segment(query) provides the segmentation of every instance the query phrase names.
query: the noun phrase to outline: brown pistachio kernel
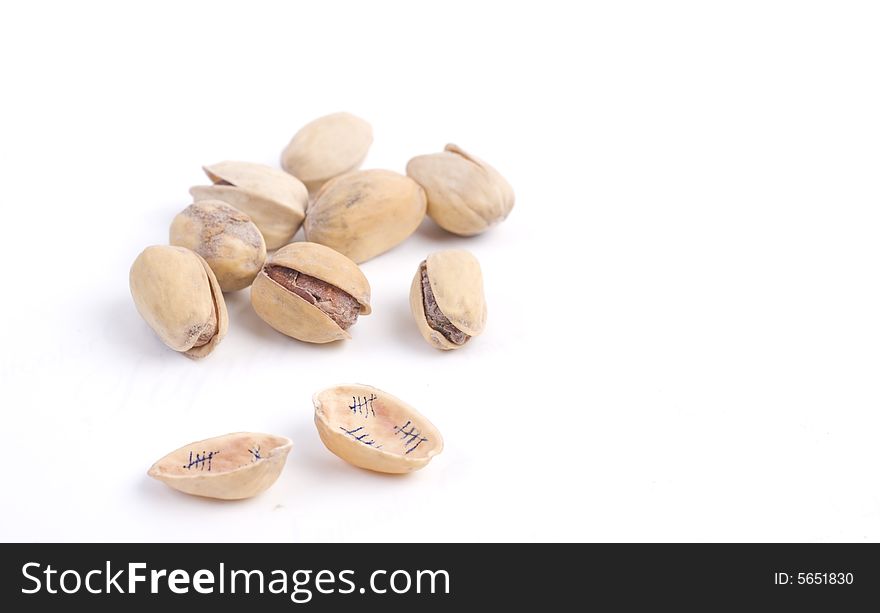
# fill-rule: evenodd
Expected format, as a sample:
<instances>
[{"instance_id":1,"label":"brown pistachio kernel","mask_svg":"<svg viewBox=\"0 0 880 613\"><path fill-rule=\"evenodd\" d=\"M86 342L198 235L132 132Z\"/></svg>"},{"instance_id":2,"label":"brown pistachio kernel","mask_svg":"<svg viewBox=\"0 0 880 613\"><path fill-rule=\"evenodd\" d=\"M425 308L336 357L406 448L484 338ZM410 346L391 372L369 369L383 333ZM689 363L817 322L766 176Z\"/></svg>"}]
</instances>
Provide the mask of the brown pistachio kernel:
<instances>
[{"instance_id":1,"label":"brown pistachio kernel","mask_svg":"<svg viewBox=\"0 0 880 613\"><path fill-rule=\"evenodd\" d=\"M410 306L419 332L430 345L441 350L454 350L470 344L471 339L481 334L485 326L487 312L480 266L476 258L469 252L462 250L445 250L430 254L418 267L411 283L410 296Z\"/></svg>"},{"instance_id":2,"label":"brown pistachio kernel","mask_svg":"<svg viewBox=\"0 0 880 613\"><path fill-rule=\"evenodd\" d=\"M290 291L296 294L325 313L345 331L357 321L361 306L355 298L346 292L328 283L316 278L286 267L275 265L267 265L265 269L269 278Z\"/></svg>"},{"instance_id":3,"label":"brown pistachio kernel","mask_svg":"<svg viewBox=\"0 0 880 613\"><path fill-rule=\"evenodd\" d=\"M426 261L423 261L420 266L422 296L427 322L430 327L440 333L448 340L457 345L462 345L470 339L470 336L455 327L450 321L442 312L437 304L428 278Z\"/></svg>"},{"instance_id":4,"label":"brown pistachio kernel","mask_svg":"<svg viewBox=\"0 0 880 613\"><path fill-rule=\"evenodd\" d=\"M371 313L369 283L357 265L347 257L323 245L306 242L295 242L282 247L270 257L255 279L251 289L251 303L257 315L276 330L292 338L311 343L325 343L352 338L348 330L360 316Z\"/></svg>"}]
</instances>

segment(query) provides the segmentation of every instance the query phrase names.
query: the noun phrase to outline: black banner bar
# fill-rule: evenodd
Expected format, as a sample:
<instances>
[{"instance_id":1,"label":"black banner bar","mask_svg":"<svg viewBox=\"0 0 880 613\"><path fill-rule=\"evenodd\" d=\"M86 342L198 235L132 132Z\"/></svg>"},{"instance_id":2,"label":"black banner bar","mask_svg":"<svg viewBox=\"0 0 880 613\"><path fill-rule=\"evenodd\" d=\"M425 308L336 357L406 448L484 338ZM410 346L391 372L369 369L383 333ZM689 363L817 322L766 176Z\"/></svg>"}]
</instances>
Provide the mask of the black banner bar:
<instances>
[{"instance_id":1,"label":"black banner bar","mask_svg":"<svg viewBox=\"0 0 880 613\"><path fill-rule=\"evenodd\" d=\"M674 605L677 610L712 610L734 606L763 611L767 607L838 610L851 610L858 605L880 601L880 545L854 544L706 544L702 545L590 544L266 544L3 544L0 580L3 609L18 611L29 606L56 608L82 605L90 611L115 611L129 603L159 604L164 611L204 609L212 611L238 610L253 605L265 611L337 611L346 606L381 607L388 611L448 611L450 606L490 604L494 611L507 606L520 610L550 607L585 611L595 605L624 609L644 605Z\"/></svg>"}]
</instances>

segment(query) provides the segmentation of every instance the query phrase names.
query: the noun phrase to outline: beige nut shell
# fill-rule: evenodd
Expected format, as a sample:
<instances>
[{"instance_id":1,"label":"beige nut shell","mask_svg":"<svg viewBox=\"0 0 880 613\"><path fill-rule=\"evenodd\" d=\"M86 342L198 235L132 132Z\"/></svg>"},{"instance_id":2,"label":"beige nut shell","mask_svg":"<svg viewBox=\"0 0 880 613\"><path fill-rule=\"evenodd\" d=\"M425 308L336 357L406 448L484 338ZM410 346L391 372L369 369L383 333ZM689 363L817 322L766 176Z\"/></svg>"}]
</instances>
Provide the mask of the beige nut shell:
<instances>
[{"instance_id":1,"label":"beige nut shell","mask_svg":"<svg viewBox=\"0 0 880 613\"><path fill-rule=\"evenodd\" d=\"M194 200L221 200L247 214L263 235L268 250L277 249L290 241L302 225L308 201L308 190L298 179L279 169L247 162L226 161L202 168L214 185L191 187L190 192Z\"/></svg>"},{"instance_id":2,"label":"beige nut shell","mask_svg":"<svg viewBox=\"0 0 880 613\"><path fill-rule=\"evenodd\" d=\"M325 343L352 338L350 334L320 309L272 280L266 273L264 268L255 279L251 289L251 303L258 316L279 332L302 341L316 343ZM267 260L266 265L279 265L315 277L348 293L359 302L361 315L369 315L371 311L369 282L355 263L343 255L323 245L306 242L296 242L281 248Z\"/></svg>"},{"instance_id":3,"label":"beige nut shell","mask_svg":"<svg viewBox=\"0 0 880 613\"><path fill-rule=\"evenodd\" d=\"M407 163L406 173L423 187L427 195L428 206L427 213L438 225L450 232L464 236L480 234L506 218L514 206L514 193L508 182L490 165L453 144L448 144L443 152L414 157Z\"/></svg>"},{"instance_id":4,"label":"beige nut shell","mask_svg":"<svg viewBox=\"0 0 880 613\"><path fill-rule=\"evenodd\" d=\"M214 274L205 260L191 250L182 247L158 245L146 248L136 259L130 270L130 290L137 309L147 323L167 346L190 357L199 358L208 355L225 336L228 328L228 316L221 289ZM216 325L215 334L206 344L196 347L199 336L211 325Z\"/></svg>"},{"instance_id":5,"label":"beige nut shell","mask_svg":"<svg viewBox=\"0 0 880 613\"><path fill-rule=\"evenodd\" d=\"M487 309L484 292L481 268L477 259L470 252L463 250L446 250L431 254L425 260L428 280L436 302L440 310L454 326L472 338L483 333L487 317ZM410 290L410 306L419 331L428 343L438 349L445 350L458 349L469 343L459 345L451 342L442 334L428 324L424 306L420 271L421 265L416 270Z\"/></svg>"},{"instance_id":6,"label":"beige nut shell","mask_svg":"<svg viewBox=\"0 0 880 613\"><path fill-rule=\"evenodd\" d=\"M228 500L244 499L257 495L272 485L281 473L292 445L291 441L285 437L259 433L238 432L191 443L171 452L156 462L148 471L148 475L178 490L191 495Z\"/></svg>"},{"instance_id":7,"label":"beige nut shell","mask_svg":"<svg viewBox=\"0 0 880 613\"><path fill-rule=\"evenodd\" d=\"M375 169L348 173L338 177L325 184L310 207L304 226L306 240L326 245L345 255L358 263L368 260L396 246L412 234L424 218L427 204L424 190L410 178L391 171Z\"/></svg>"},{"instance_id":8,"label":"beige nut shell","mask_svg":"<svg viewBox=\"0 0 880 613\"><path fill-rule=\"evenodd\" d=\"M303 126L294 136L282 153L281 160L282 168L302 181L312 193L317 190L327 181L341 174L357 169L365 158L373 140L372 129L369 123L362 119L349 113L340 112L318 118Z\"/></svg>"},{"instance_id":9,"label":"beige nut shell","mask_svg":"<svg viewBox=\"0 0 880 613\"><path fill-rule=\"evenodd\" d=\"M401 400L379 389L367 385L352 384L332 387L318 392L313 396L316 428L322 441L330 451L345 461L362 468L384 473L403 474L421 469L443 450L443 439L436 427L415 409Z\"/></svg>"},{"instance_id":10,"label":"beige nut shell","mask_svg":"<svg viewBox=\"0 0 880 613\"><path fill-rule=\"evenodd\" d=\"M266 246L262 235L247 215L221 200L205 200L193 203L176 216L172 222L169 233L170 244L191 249L204 258L214 273L223 292L237 291L249 286L262 267L266 257Z\"/></svg>"}]
</instances>

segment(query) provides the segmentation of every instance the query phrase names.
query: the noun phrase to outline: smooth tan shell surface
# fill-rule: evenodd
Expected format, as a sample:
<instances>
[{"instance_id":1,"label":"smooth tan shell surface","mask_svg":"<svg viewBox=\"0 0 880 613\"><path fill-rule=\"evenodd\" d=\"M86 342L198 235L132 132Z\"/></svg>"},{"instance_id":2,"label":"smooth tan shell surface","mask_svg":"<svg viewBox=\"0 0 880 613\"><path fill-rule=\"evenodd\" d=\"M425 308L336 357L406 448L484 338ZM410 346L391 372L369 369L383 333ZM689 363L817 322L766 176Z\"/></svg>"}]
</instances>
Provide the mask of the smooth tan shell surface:
<instances>
[{"instance_id":1,"label":"smooth tan shell surface","mask_svg":"<svg viewBox=\"0 0 880 613\"><path fill-rule=\"evenodd\" d=\"M175 489L189 494L212 498L231 500L249 498L264 491L275 482L284 467L292 442L284 437L267 434L240 432L194 442L175 450L156 462L148 471L148 475L165 483Z\"/></svg>"},{"instance_id":2,"label":"smooth tan shell surface","mask_svg":"<svg viewBox=\"0 0 880 613\"><path fill-rule=\"evenodd\" d=\"M398 245L414 232L424 217L427 205L424 190L412 179L391 171L383 170L367 170L349 173L338 177L325 184L310 207L304 226L306 239L333 248L358 263L368 260Z\"/></svg>"},{"instance_id":3,"label":"smooth tan shell surface","mask_svg":"<svg viewBox=\"0 0 880 613\"><path fill-rule=\"evenodd\" d=\"M169 244L189 248L204 258L215 275L222 291L237 291L250 285L256 275L261 269L266 257L266 248L263 236L247 215L221 200L204 200L190 205L175 217L170 227Z\"/></svg>"},{"instance_id":4,"label":"smooth tan shell surface","mask_svg":"<svg viewBox=\"0 0 880 613\"><path fill-rule=\"evenodd\" d=\"M506 218L514 206L514 193L508 182L489 164L467 153L455 145L449 143L443 152L414 157L408 162L406 170L407 174L423 187L427 195L428 206L427 213L438 225L450 232L464 236L479 234Z\"/></svg>"},{"instance_id":5,"label":"smooth tan shell surface","mask_svg":"<svg viewBox=\"0 0 880 613\"><path fill-rule=\"evenodd\" d=\"M349 113L339 112L318 118L305 125L297 132L283 152L281 158L282 167L303 182L311 192L319 189L324 182L341 174L357 169L365 158L373 140L372 129L368 122Z\"/></svg>"},{"instance_id":6,"label":"smooth tan shell surface","mask_svg":"<svg viewBox=\"0 0 880 613\"><path fill-rule=\"evenodd\" d=\"M470 252L463 250L446 250L431 254L426 259L426 267L428 280L436 302L440 310L455 327L471 337L479 336L484 330L487 317L487 311L481 269L478 261ZM434 347L444 350L458 349L464 346L453 343L428 324L424 308L420 269L421 265L417 268L410 290L410 305L418 328L423 337Z\"/></svg>"},{"instance_id":7,"label":"smooth tan shell surface","mask_svg":"<svg viewBox=\"0 0 880 613\"><path fill-rule=\"evenodd\" d=\"M351 339L351 335L319 308L278 284L266 275L265 268L257 276L252 286L251 297L252 306L259 317L279 332L302 341L316 343L326 343L340 340ZM370 287L366 278L353 261L325 246L304 242L297 242L284 247L270 257L266 265L280 265L320 279L349 293L359 302L361 315L370 314Z\"/></svg>"},{"instance_id":8,"label":"smooth tan shell surface","mask_svg":"<svg viewBox=\"0 0 880 613\"><path fill-rule=\"evenodd\" d=\"M424 468L443 448L443 441L439 431L423 416L412 407L394 396L371 386L354 384L335 386L314 394L315 423L322 441L331 452L353 465L378 472L402 474Z\"/></svg>"},{"instance_id":9,"label":"smooth tan shell surface","mask_svg":"<svg viewBox=\"0 0 880 613\"><path fill-rule=\"evenodd\" d=\"M194 200L221 200L247 214L263 235L268 249L276 249L290 241L302 225L308 201L308 191L300 181L281 170L260 164L227 161L204 167L205 174L216 184L207 186L195 186L189 190Z\"/></svg>"},{"instance_id":10,"label":"smooth tan shell surface","mask_svg":"<svg viewBox=\"0 0 880 613\"><path fill-rule=\"evenodd\" d=\"M228 327L228 316L221 289L214 274L204 259L189 249L173 246L150 246L137 257L130 270L130 288L137 310L152 329L167 346L194 358L203 357L210 353L226 334ZM215 321L217 330L208 343L194 348L199 336Z\"/></svg>"}]
</instances>

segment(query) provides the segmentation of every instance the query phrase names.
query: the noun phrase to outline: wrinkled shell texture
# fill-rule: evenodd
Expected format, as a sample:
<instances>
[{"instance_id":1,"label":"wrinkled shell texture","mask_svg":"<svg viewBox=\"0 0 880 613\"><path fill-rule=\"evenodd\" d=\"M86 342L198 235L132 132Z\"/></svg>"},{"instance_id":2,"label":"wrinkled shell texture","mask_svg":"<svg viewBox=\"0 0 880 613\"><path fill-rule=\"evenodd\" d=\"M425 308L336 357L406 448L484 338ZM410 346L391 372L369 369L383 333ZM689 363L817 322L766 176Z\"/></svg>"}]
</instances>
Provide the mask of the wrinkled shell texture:
<instances>
[{"instance_id":1,"label":"wrinkled shell texture","mask_svg":"<svg viewBox=\"0 0 880 613\"><path fill-rule=\"evenodd\" d=\"M174 246L153 246L147 248L137 257L130 270L130 290L138 312L167 346L190 357L199 358L208 355L226 334L228 326L228 316L222 292L214 274L204 259L190 249Z\"/></svg>"},{"instance_id":2,"label":"wrinkled shell texture","mask_svg":"<svg viewBox=\"0 0 880 613\"><path fill-rule=\"evenodd\" d=\"M330 248L315 243L297 242L284 247L271 256L261 272L257 275L251 290L251 302L258 316L279 332L296 339L314 343L326 343L350 338L347 328L354 324L358 316L370 314L370 287L366 278L354 262Z\"/></svg>"},{"instance_id":3,"label":"wrinkled shell texture","mask_svg":"<svg viewBox=\"0 0 880 613\"><path fill-rule=\"evenodd\" d=\"M303 182L310 191L316 191L327 181L337 176L358 168L365 158L373 140L372 129L369 123L362 119L348 113L341 112L321 117L303 126L296 134L282 153L281 162L283 168Z\"/></svg>"},{"instance_id":4,"label":"wrinkled shell texture","mask_svg":"<svg viewBox=\"0 0 880 613\"><path fill-rule=\"evenodd\" d=\"M188 444L168 454L156 462L148 471L148 475L182 492L203 497L231 500L249 498L264 491L276 481L283 468L292 444L288 438L266 434L242 432L230 434Z\"/></svg>"},{"instance_id":5,"label":"wrinkled shell texture","mask_svg":"<svg viewBox=\"0 0 880 613\"><path fill-rule=\"evenodd\" d=\"M367 170L345 174L325 184L310 207L304 226L307 240L328 246L359 263L366 261L398 245L413 233L424 218L427 204L424 190L410 178L388 170Z\"/></svg>"},{"instance_id":6,"label":"wrinkled shell texture","mask_svg":"<svg viewBox=\"0 0 880 613\"><path fill-rule=\"evenodd\" d=\"M442 152L414 157L407 164L406 173L425 189L428 201L427 214L440 226L450 232L464 236L472 236L483 232L506 218L514 206L514 195L511 186L495 169L485 162L450 144Z\"/></svg>"},{"instance_id":7,"label":"wrinkled shell texture","mask_svg":"<svg viewBox=\"0 0 880 613\"><path fill-rule=\"evenodd\" d=\"M412 282L410 293L410 305L418 329L427 342L437 349L446 350L458 349L468 343L470 339L481 334L485 326L487 311L483 287L482 274L479 263L471 253L463 250L447 250L431 254L418 268Z\"/></svg>"},{"instance_id":8,"label":"wrinkled shell texture","mask_svg":"<svg viewBox=\"0 0 880 613\"><path fill-rule=\"evenodd\" d=\"M418 411L396 397L371 386L352 384L329 388L314 394L315 423L322 441L329 450L342 459L356 466L377 472L401 474L421 469L443 450L443 441L439 431Z\"/></svg>"},{"instance_id":9,"label":"wrinkled shell texture","mask_svg":"<svg viewBox=\"0 0 880 613\"><path fill-rule=\"evenodd\" d=\"M194 201L207 200L220 200L247 214L263 235L267 249L274 250L289 242L302 225L308 201L308 191L300 181L281 170L260 164L228 161L204 167L204 171L213 184L206 186L196 186L189 189Z\"/></svg>"},{"instance_id":10,"label":"wrinkled shell texture","mask_svg":"<svg viewBox=\"0 0 880 613\"><path fill-rule=\"evenodd\" d=\"M266 256L266 247L262 235L247 215L222 201L206 200L192 204L174 218L170 228L170 244L185 247L192 250L204 258L214 273L223 291L237 291L250 285L264 263Z\"/></svg>"}]
</instances>

